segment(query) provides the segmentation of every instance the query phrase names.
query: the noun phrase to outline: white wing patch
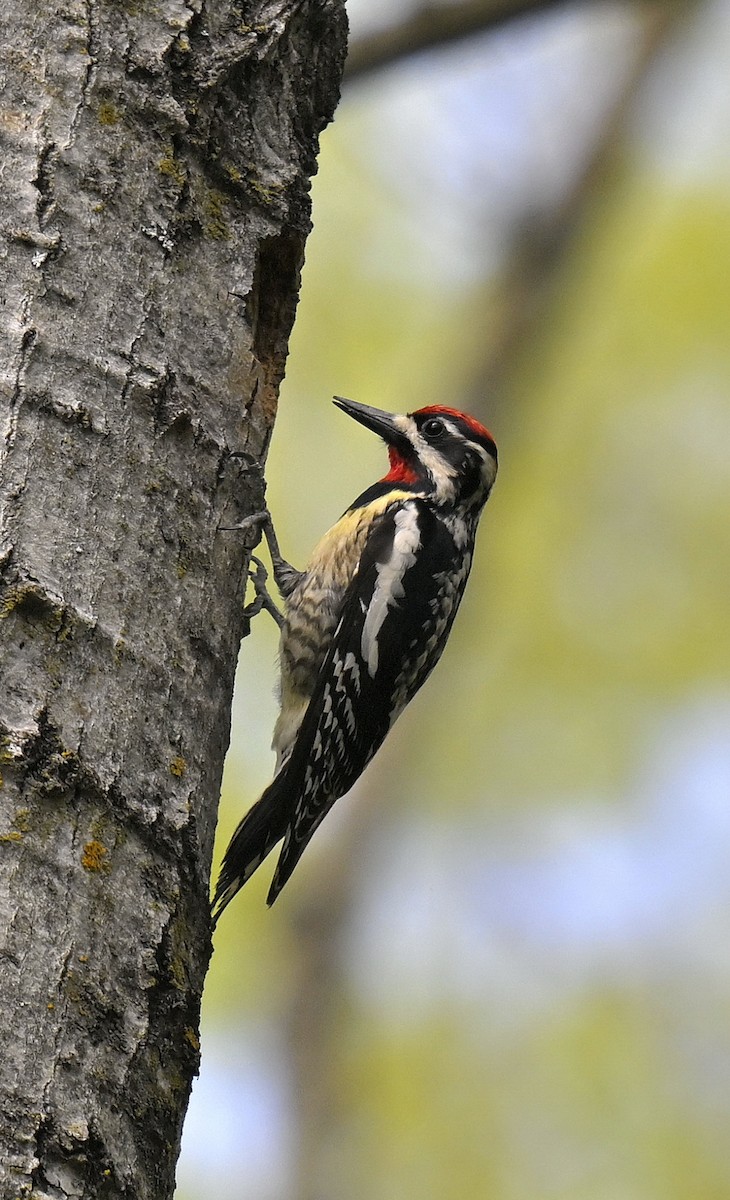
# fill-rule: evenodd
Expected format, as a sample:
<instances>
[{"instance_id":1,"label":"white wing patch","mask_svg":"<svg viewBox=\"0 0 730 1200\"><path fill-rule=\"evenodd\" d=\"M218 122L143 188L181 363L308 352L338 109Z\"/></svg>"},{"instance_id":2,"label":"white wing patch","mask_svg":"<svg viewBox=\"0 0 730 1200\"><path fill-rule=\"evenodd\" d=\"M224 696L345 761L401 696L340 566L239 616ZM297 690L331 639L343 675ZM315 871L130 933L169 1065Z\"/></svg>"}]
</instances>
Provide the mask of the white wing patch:
<instances>
[{"instance_id":1,"label":"white wing patch","mask_svg":"<svg viewBox=\"0 0 730 1200\"><path fill-rule=\"evenodd\" d=\"M415 562L421 539L417 509L414 504L406 504L396 512L394 519L395 529L390 556L386 562L378 564L375 588L365 616L362 633L361 646L362 656L371 677L375 677L378 666L378 636L388 613L388 609L396 605L404 595L403 580L406 572Z\"/></svg>"}]
</instances>

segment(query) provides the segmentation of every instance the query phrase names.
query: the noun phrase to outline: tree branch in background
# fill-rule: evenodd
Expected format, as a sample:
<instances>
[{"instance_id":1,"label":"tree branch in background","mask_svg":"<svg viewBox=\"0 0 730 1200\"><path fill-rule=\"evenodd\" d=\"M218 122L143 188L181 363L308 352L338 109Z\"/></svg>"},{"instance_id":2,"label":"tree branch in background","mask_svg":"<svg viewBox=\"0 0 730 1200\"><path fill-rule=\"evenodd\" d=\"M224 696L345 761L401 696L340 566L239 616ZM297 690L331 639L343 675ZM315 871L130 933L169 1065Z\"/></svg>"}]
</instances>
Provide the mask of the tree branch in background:
<instances>
[{"instance_id":1,"label":"tree branch in background","mask_svg":"<svg viewBox=\"0 0 730 1200\"><path fill-rule=\"evenodd\" d=\"M391 65L405 58L430 50L436 50L514 21L561 7L569 7L571 0L462 0L454 3L427 5L408 15L403 21L394 23L351 41L344 76L346 83ZM636 7L661 9L670 17L693 4L696 0L633 0ZM590 0L597 5L601 0Z\"/></svg>"},{"instance_id":2,"label":"tree branch in background","mask_svg":"<svg viewBox=\"0 0 730 1200\"><path fill-rule=\"evenodd\" d=\"M615 172L626 121L650 66L689 6L685 3L654 3L644 6L644 16L633 64L614 103L607 109L599 135L566 197L543 222L533 222L516 230L510 260L499 284L498 315L493 318L496 328L487 357L474 387L474 404L478 409L485 395L490 397L490 412L505 402L515 364L539 326L548 308L553 284L571 252L587 214L599 197L604 194Z\"/></svg>"},{"instance_id":3,"label":"tree branch in background","mask_svg":"<svg viewBox=\"0 0 730 1200\"><path fill-rule=\"evenodd\" d=\"M431 49L437 49L516 19L565 5L568 0L462 0L456 3L427 5L410 14L401 23L395 23L352 42L347 58L344 77L346 82L389 65L403 58Z\"/></svg>"}]
</instances>

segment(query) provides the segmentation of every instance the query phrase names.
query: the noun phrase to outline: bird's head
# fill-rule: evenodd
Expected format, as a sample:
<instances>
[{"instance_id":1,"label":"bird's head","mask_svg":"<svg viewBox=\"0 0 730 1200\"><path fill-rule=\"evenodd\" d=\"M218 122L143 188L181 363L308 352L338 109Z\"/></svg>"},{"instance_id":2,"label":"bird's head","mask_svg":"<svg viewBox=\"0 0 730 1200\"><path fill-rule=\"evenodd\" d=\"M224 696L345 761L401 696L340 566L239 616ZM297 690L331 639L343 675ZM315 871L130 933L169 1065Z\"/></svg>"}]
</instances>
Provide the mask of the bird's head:
<instances>
[{"instance_id":1,"label":"bird's head","mask_svg":"<svg viewBox=\"0 0 730 1200\"><path fill-rule=\"evenodd\" d=\"M425 492L438 505L480 509L488 497L497 473L497 449L493 437L485 427L471 416L446 406L428 406L407 414L393 414L336 396L335 404L354 419L383 438L389 449L390 469L383 482L413 485Z\"/></svg>"}]
</instances>

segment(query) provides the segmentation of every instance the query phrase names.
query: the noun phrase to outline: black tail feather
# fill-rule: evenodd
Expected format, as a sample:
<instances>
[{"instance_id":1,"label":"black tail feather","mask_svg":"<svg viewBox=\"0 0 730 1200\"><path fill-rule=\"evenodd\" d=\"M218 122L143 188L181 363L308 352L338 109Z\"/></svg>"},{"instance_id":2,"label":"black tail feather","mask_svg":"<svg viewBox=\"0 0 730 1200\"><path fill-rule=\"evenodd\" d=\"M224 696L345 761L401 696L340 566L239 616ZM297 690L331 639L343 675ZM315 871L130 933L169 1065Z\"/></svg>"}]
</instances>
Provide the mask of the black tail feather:
<instances>
[{"instance_id":1,"label":"black tail feather","mask_svg":"<svg viewBox=\"0 0 730 1200\"><path fill-rule=\"evenodd\" d=\"M305 849L322 820L334 803L336 797L321 801L318 814L304 825L295 822L293 827L287 832L266 901L268 908L272 905L291 876Z\"/></svg>"},{"instance_id":2,"label":"black tail feather","mask_svg":"<svg viewBox=\"0 0 730 1200\"><path fill-rule=\"evenodd\" d=\"M215 925L226 907L274 847L285 835L289 821L288 811L281 794L281 773L273 781L244 817L236 829L224 857L213 900L213 924Z\"/></svg>"}]
</instances>

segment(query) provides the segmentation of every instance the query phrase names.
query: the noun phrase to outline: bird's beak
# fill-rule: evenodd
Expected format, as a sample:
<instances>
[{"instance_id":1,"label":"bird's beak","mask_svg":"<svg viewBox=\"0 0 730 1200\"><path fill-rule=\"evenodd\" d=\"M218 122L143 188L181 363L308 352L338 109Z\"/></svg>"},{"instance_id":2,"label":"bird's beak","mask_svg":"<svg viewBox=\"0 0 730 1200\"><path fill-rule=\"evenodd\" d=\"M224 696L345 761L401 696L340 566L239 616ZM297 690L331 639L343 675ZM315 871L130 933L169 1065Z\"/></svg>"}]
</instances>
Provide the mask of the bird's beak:
<instances>
[{"instance_id":1,"label":"bird's beak","mask_svg":"<svg viewBox=\"0 0 730 1200\"><path fill-rule=\"evenodd\" d=\"M396 423L395 415L339 396L334 396L335 405L358 422L381 437L387 444L401 448L406 443L410 447L404 432Z\"/></svg>"}]
</instances>

